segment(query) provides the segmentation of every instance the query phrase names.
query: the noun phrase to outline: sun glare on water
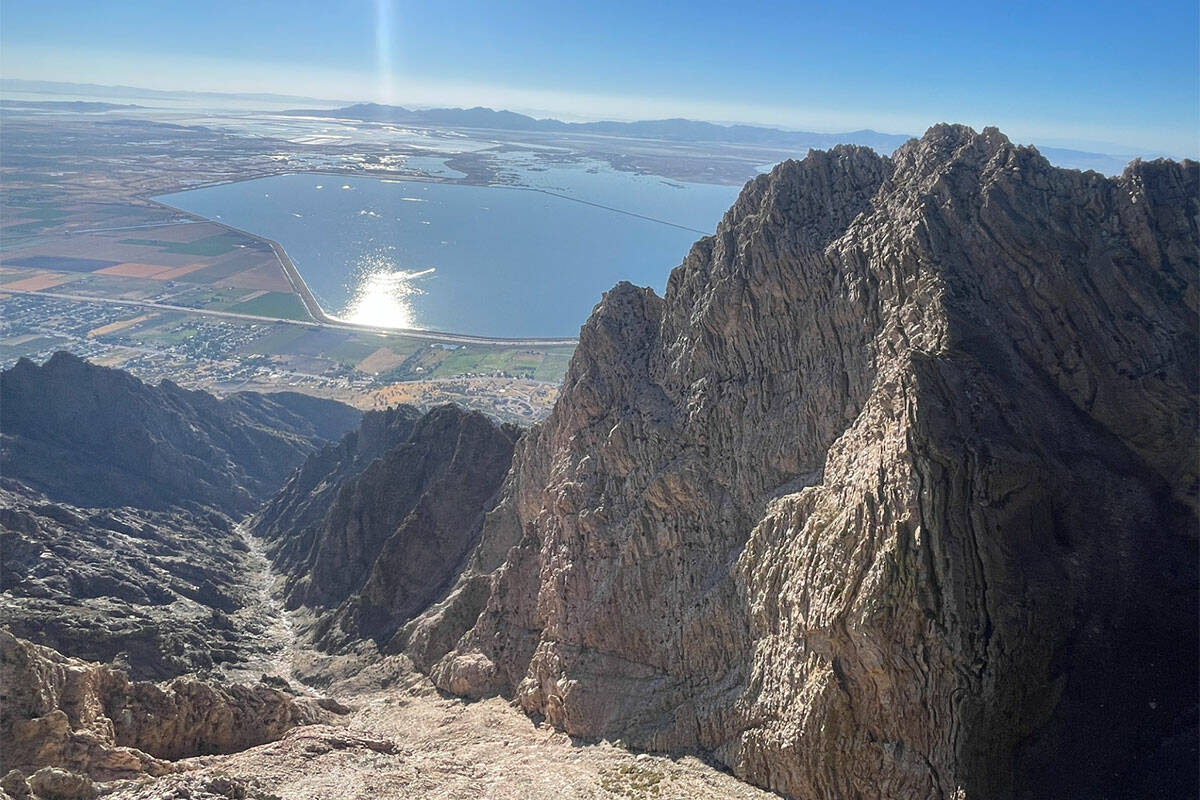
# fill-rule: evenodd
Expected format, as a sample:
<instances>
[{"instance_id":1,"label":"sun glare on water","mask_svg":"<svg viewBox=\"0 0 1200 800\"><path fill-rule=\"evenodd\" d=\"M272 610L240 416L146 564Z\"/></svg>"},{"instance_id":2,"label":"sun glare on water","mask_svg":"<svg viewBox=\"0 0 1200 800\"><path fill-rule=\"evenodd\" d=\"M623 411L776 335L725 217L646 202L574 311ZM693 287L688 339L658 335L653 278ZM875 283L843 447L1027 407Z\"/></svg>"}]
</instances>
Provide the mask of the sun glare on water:
<instances>
[{"instance_id":1,"label":"sun glare on water","mask_svg":"<svg viewBox=\"0 0 1200 800\"><path fill-rule=\"evenodd\" d=\"M397 270L388 259L372 259L360 269L354 293L341 317L348 322L378 327L399 328L411 328L420 327L413 313L411 298L416 295L423 294L423 290L415 282L436 272L433 268L417 271Z\"/></svg>"}]
</instances>

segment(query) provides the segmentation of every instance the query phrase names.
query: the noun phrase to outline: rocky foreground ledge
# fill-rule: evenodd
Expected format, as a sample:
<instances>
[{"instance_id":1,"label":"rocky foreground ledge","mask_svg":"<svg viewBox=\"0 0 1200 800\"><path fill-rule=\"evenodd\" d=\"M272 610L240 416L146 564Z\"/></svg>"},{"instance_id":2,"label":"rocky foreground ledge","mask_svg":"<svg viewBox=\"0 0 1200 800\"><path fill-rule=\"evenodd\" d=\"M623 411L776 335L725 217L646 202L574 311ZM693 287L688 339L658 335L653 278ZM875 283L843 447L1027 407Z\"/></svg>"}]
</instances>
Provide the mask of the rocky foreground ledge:
<instances>
[{"instance_id":1,"label":"rocky foreground ledge","mask_svg":"<svg viewBox=\"0 0 1200 800\"><path fill-rule=\"evenodd\" d=\"M217 684L192 678L179 678L167 684L130 680L125 671L62 656L54 650L16 638L0 628L0 683L4 688L4 703L0 715L0 732L5 744L0 750L0 774L15 770L26 775L37 787L42 769L57 769L80 774L98 782L168 774L180 768L171 762L191 756L233 752L276 739L292 727L323 721L331 717L316 700L300 698L266 685ZM7 782L19 787L20 779L13 775Z\"/></svg>"}]
</instances>

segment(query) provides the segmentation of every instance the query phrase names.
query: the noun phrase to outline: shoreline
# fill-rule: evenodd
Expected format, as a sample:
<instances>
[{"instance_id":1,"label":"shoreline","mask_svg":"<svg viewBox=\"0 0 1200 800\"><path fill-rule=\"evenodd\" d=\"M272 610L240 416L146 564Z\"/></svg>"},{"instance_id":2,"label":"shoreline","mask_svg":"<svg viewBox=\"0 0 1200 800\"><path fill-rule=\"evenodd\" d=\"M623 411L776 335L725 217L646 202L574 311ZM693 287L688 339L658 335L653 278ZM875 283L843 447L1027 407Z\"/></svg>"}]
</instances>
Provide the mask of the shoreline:
<instances>
[{"instance_id":1,"label":"shoreline","mask_svg":"<svg viewBox=\"0 0 1200 800\"><path fill-rule=\"evenodd\" d=\"M577 346L579 337L492 337L422 329L377 327L342 320L327 313L321 306L283 246L277 241L262 235L176 207L157 198L167 195L236 184L274 177L305 175L343 178L348 177L395 182L429 183L539 192L550 196L686 231L704 237L715 235L675 223L562 194L538 187L473 182L429 176L406 176L395 178L352 171L322 170L302 170L297 171L261 172L247 176L207 182L156 194L137 196L139 200L201 222L206 222L268 245L272 250L293 291L300 299L312 322L321 325L380 334L408 335L423 338L438 337L446 341L460 341L464 343L522 344L564 346Z\"/></svg>"},{"instance_id":2,"label":"shoreline","mask_svg":"<svg viewBox=\"0 0 1200 800\"><path fill-rule=\"evenodd\" d=\"M320 305L282 245L274 239L187 211L150 197L142 197L143 201L261 242L269 246L294 292L300 299L310 319L309 324L376 334L405 336L471 344L550 346L577 346L578 337L511 337L487 336L423 329L373 326L343 320L328 314ZM230 181L215 182L209 186L230 184L258 179L255 177ZM331 175L335 173L273 173L278 175L289 174L319 174ZM298 322L279 317L280 322ZM228 317L227 312L213 312ZM200 314L204 309L192 309Z\"/></svg>"},{"instance_id":3,"label":"shoreline","mask_svg":"<svg viewBox=\"0 0 1200 800\"><path fill-rule=\"evenodd\" d=\"M394 183L411 182L539 192L556 198L585 205L690 232L702 237L712 236L715 232L707 232L678 223L572 196L541 187L499 183L481 183L468 180L433 176L405 176L397 178L353 171L300 170L296 171L268 172L241 178L211 181L152 196L140 196L143 200L179 210L170 205L154 199L165 194L175 194L275 177L306 175L343 178L348 177L375 180ZM705 184L693 181L688 183L703 186L718 186L724 184Z\"/></svg>"},{"instance_id":4,"label":"shoreline","mask_svg":"<svg viewBox=\"0 0 1200 800\"><path fill-rule=\"evenodd\" d=\"M184 210L158 199L166 195L284 176L305 175L343 178L348 177L395 182L429 183L539 192L550 196L686 231L704 237L715 235L679 224L536 187L489 183L479 183L433 176L405 176L398 178L351 171L323 170L302 170L298 171L260 172L248 176L208 182L150 195L141 195L136 198L148 204L162 208L199 222L206 222L268 245L272 250L293 291L300 299L312 322L321 325L381 334L407 335L422 338L438 337L446 341L460 341L464 343L522 344L564 346L577 346L579 337L491 337L423 329L375 327L342 320L327 313L321 306L283 246L271 238Z\"/></svg>"},{"instance_id":5,"label":"shoreline","mask_svg":"<svg viewBox=\"0 0 1200 800\"><path fill-rule=\"evenodd\" d=\"M429 340L435 342L445 342L491 346L576 346L578 339L501 338L449 333L419 329L382 328L340 321L330 317L330 322L273 317L212 309L207 309L141 300L61 293L52 291L5 289L0 294L25 296L92 304L148 308L195 315L234 319L260 323L294 325L311 328L328 328L381 335L388 335Z\"/></svg>"}]
</instances>

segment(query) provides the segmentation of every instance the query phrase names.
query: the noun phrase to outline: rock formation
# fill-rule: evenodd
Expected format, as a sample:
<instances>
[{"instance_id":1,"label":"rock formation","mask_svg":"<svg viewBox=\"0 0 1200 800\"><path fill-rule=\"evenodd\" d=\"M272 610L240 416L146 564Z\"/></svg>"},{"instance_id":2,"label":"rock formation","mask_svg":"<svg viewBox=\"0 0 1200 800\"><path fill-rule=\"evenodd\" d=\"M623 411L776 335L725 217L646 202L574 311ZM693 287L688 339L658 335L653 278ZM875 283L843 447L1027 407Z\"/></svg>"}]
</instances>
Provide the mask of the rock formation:
<instances>
[{"instance_id":1,"label":"rock formation","mask_svg":"<svg viewBox=\"0 0 1200 800\"><path fill-rule=\"evenodd\" d=\"M40 367L25 359L0 374L0 468L3 474L47 495L53 500L88 507L127 506L158 509L184 505L214 507L228 513L249 513L276 490L309 453L356 425L361 413L343 404L290 393L267 395L240 392L221 401L205 392L185 390L167 380L153 387L124 372L94 365L61 351Z\"/></svg>"},{"instance_id":2,"label":"rock formation","mask_svg":"<svg viewBox=\"0 0 1200 800\"><path fill-rule=\"evenodd\" d=\"M0 732L6 745L0 749L0 773L15 769L31 775L44 766L63 769L103 781L169 773L177 768L168 761L188 756L231 752L273 740L294 726L322 720L325 716L313 700L299 699L269 686L217 685L193 679L178 678L169 685L130 681L124 671L65 657L49 648L36 645L0 630L0 683L4 688L4 701L0 714Z\"/></svg>"},{"instance_id":3,"label":"rock formation","mask_svg":"<svg viewBox=\"0 0 1200 800\"><path fill-rule=\"evenodd\" d=\"M574 735L622 739L642 748L705 750L747 780L794 797L1112 797L1191 792L1195 785L1197 628L1197 340L1200 165L1136 161L1118 179L1052 168L1034 149L1014 146L997 131L939 125L885 159L864 148L842 147L783 164L749 184L713 236L701 240L671 277L664 299L626 284L609 291L584 328L555 411L519 443L511 474L463 575L447 597L403 629L396 641L448 691L475 697L501 693Z\"/></svg>"},{"instance_id":4,"label":"rock formation","mask_svg":"<svg viewBox=\"0 0 1200 800\"><path fill-rule=\"evenodd\" d=\"M55 502L5 479L0 479L0 623L15 634L84 660L120 663L134 679L161 680L263 656L260 576L264 565L251 556L248 546L231 521L214 511L151 511L133 508L86 509Z\"/></svg>"},{"instance_id":5,"label":"rock formation","mask_svg":"<svg viewBox=\"0 0 1200 800\"><path fill-rule=\"evenodd\" d=\"M319 620L312 637L328 649L363 637L386 642L401 624L444 594L460 571L464 559L477 542L485 511L490 508L509 468L518 428L495 424L480 413L441 405L424 415L405 406L366 414L360 429L311 457L252 523L253 532L265 540L275 567L286 576L285 596L290 608L305 606L319 610Z\"/></svg>"},{"instance_id":6,"label":"rock formation","mask_svg":"<svg viewBox=\"0 0 1200 800\"><path fill-rule=\"evenodd\" d=\"M25 361L0 376L2 621L34 643L0 631L3 757L3 791L92 792L94 780L172 770L171 759L267 742L319 712L283 691L175 675L244 660L252 653L256 556L227 516L251 510L311 454L251 523L280 574L288 606L307 609L310 641L337 652L368 638L386 652L404 652L445 691L472 697L502 695L569 734L712 757L746 780L793 798L1092 798L1190 795L1197 784L1198 467L1194 444L1200 413L1200 164L1135 161L1118 179L1058 169L994 131L941 125L886 158L856 146L811 153L751 182L720 225L672 274L665 297L623 283L607 294L586 324L553 414L526 435L452 407L370 413L340 443L315 450L358 419L355 411L293 396L213 398L165 383L156 388L60 354L40 369ZM389 742L324 730L297 733L275 751L298 759L346 744L360 765L401 752ZM214 773L178 782L179 792L246 792L246 785ZM388 658L363 680L380 687L406 660Z\"/></svg>"},{"instance_id":7,"label":"rock formation","mask_svg":"<svg viewBox=\"0 0 1200 800\"><path fill-rule=\"evenodd\" d=\"M165 382L153 388L122 372L98 367L61 352L40 368L25 360L0 375L0 707L0 772L20 770L4 777L3 792L32 792L41 797L92 796L93 782L173 770L170 760L197 754L228 752L275 739L292 726L318 719L317 707L264 684L245 686L229 681L223 669L263 663L281 643L264 641L269 603L264 592L266 561L255 555L229 516L255 508L311 452L358 421L360 413L342 404L291 394L266 396L244 393L222 400ZM145 681L170 678L169 686Z\"/></svg>"},{"instance_id":8,"label":"rock formation","mask_svg":"<svg viewBox=\"0 0 1200 800\"><path fill-rule=\"evenodd\" d=\"M415 407L401 405L381 411L369 411L364 414L358 429L346 433L338 442L330 444L309 456L274 497L269 500L255 516L251 526L256 535L269 542L273 562L285 575L294 576L289 582L288 595L295 591L290 587L304 578L312 570L319 527L345 484L355 478L378 458L407 440L421 415ZM346 592L343 587L338 593L344 598Z\"/></svg>"},{"instance_id":9,"label":"rock formation","mask_svg":"<svg viewBox=\"0 0 1200 800\"><path fill-rule=\"evenodd\" d=\"M12 632L73 657L106 662L116 659L137 679L160 680L260 655L262 621L252 608L261 593L263 563L251 557L248 546L230 518L257 507L258 499L276 490L307 455L358 422L361 413L342 404L295 394L260 395L242 392L224 400L166 383L150 387L125 372L95 366L63 352L39 367L24 359L0 375L0 620Z\"/></svg>"}]
</instances>

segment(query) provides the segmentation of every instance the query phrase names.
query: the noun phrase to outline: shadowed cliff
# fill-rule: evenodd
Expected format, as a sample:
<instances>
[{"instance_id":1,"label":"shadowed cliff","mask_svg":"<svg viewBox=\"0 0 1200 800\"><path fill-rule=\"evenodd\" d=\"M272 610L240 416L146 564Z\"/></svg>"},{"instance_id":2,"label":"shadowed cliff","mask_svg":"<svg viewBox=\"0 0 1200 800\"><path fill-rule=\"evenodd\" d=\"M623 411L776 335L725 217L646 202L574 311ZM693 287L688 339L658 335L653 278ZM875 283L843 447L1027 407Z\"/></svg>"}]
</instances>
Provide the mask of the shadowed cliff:
<instances>
[{"instance_id":1,"label":"shadowed cliff","mask_svg":"<svg viewBox=\"0 0 1200 800\"><path fill-rule=\"evenodd\" d=\"M312 450L356 425L361 413L341 403L289 393L266 395L242 392L220 400L204 392L186 390L166 380L153 387L124 372L94 365L61 351L40 367L25 359L0 374L0 455L3 474L55 499L83 507L132 506L157 509L183 505L212 507L227 513L249 513L273 493Z\"/></svg>"},{"instance_id":2,"label":"shadowed cliff","mask_svg":"<svg viewBox=\"0 0 1200 800\"><path fill-rule=\"evenodd\" d=\"M305 606L316 611L312 639L328 650L367 637L383 645L401 625L444 594L459 572L466 556L477 543L485 512L490 508L508 470L519 428L496 424L483 415L446 404L423 414L407 406L366 414L359 429L311 457L252 521L252 531L267 542L268 553L285 579L284 595L289 608Z\"/></svg>"}]
</instances>

